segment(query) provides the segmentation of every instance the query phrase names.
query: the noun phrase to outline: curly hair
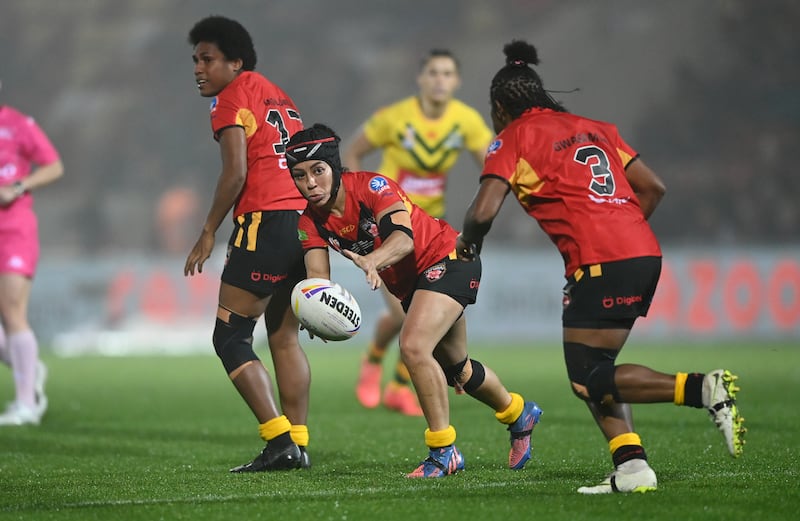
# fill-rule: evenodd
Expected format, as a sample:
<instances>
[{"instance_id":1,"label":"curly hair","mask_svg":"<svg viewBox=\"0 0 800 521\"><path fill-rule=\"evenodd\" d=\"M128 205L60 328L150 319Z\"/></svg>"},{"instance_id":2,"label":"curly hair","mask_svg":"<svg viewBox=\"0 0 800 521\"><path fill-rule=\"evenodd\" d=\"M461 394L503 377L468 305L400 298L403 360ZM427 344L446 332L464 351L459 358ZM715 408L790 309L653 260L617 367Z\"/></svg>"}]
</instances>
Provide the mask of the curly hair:
<instances>
[{"instance_id":1,"label":"curly hair","mask_svg":"<svg viewBox=\"0 0 800 521\"><path fill-rule=\"evenodd\" d=\"M188 39L189 43L194 46L201 42L208 42L216 44L227 60L234 60L241 59L243 63L242 69L248 71L254 70L257 62L256 52L250 34L239 22L222 16L209 16L196 23L190 31Z\"/></svg>"},{"instance_id":2,"label":"curly hair","mask_svg":"<svg viewBox=\"0 0 800 521\"><path fill-rule=\"evenodd\" d=\"M561 112L567 112L566 108L560 103L553 99L544 88L541 78L529 64L538 65L539 61L537 50L534 46L522 40L514 40L504 46L503 51L506 56L506 65L499 70L492 80L490 91L490 99L492 104L499 103L514 120L527 110L534 107L550 109Z\"/></svg>"}]
</instances>

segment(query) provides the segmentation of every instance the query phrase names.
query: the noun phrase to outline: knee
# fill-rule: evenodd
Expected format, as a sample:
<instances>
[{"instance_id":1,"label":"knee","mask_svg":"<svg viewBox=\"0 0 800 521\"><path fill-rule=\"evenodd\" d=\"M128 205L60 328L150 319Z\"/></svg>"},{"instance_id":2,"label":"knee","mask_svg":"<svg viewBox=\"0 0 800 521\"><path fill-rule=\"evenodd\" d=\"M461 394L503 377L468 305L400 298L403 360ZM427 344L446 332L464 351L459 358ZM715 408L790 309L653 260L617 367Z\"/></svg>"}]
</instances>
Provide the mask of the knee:
<instances>
[{"instance_id":1,"label":"knee","mask_svg":"<svg viewBox=\"0 0 800 521\"><path fill-rule=\"evenodd\" d=\"M614 350L595 348L583 344L571 342L564 342L564 348L565 360L572 390L575 395L583 400L601 403L611 400L621 402L614 376L616 371L615 360L618 352Z\"/></svg>"},{"instance_id":2,"label":"knee","mask_svg":"<svg viewBox=\"0 0 800 521\"><path fill-rule=\"evenodd\" d=\"M217 355L220 359L228 374L231 373L242 365L250 361L259 360L252 349L252 335L256 322L250 318L231 313L229 323L217 318L213 336L213 344Z\"/></svg>"},{"instance_id":3,"label":"knee","mask_svg":"<svg viewBox=\"0 0 800 521\"><path fill-rule=\"evenodd\" d=\"M418 364L425 358L423 351L420 346L418 346L413 343L401 341L399 346L401 360L408 366L413 366Z\"/></svg>"},{"instance_id":4,"label":"knee","mask_svg":"<svg viewBox=\"0 0 800 521\"><path fill-rule=\"evenodd\" d=\"M448 385L452 387L460 387L468 393L473 392L479 388L485 380L486 374L485 368L479 361L465 357L463 361L443 368Z\"/></svg>"}]
</instances>

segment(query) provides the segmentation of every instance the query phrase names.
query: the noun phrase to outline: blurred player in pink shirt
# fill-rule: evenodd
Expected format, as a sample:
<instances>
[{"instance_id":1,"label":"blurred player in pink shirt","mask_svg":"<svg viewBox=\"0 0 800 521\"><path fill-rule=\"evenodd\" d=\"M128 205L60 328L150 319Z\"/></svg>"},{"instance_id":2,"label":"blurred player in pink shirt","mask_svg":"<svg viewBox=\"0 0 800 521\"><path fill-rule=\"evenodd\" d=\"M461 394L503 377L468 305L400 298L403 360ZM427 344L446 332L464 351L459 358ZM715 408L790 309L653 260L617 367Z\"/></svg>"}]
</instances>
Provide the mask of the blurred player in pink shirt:
<instances>
[{"instance_id":1,"label":"blurred player in pink shirt","mask_svg":"<svg viewBox=\"0 0 800 521\"><path fill-rule=\"evenodd\" d=\"M32 118L8 106L0 104L0 361L12 368L15 387L15 399L0 416L0 425L14 425L39 424L48 404L43 387L47 370L38 357L38 344L27 318L28 303L39 256L38 228L31 191L55 181L63 175L63 166L58 153L48 138Z\"/></svg>"}]
</instances>

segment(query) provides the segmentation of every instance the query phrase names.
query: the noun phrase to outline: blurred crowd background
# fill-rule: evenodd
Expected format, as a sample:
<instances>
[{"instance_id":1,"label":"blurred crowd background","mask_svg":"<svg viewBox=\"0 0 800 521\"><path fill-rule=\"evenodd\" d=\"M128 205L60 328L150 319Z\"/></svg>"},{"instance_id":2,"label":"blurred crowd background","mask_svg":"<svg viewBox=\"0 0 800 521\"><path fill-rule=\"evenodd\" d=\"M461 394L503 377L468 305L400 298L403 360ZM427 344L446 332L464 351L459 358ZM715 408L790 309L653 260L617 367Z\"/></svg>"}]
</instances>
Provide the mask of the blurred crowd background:
<instances>
[{"instance_id":1,"label":"blurred crowd background","mask_svg":"<svg viewBox=\"0 0 800 521\"><path fill-rule=\"evenodd\" d=\"M347 141L374 109L415 92L419 57L431 47L451 48L461 60L463 85L457 97L479 109L489 122L488 90L491 78L503 64L502 46L513 38L523 38L538 46L544 83L572 112L617 123L623 136L664 179L669 192L651 222L664 243L684 246L775 245L800 243L800 178L793 158L800 143L800 56L800 3L795 0L682 0L641 2L636 0L450 0L397 2L385 0L247 0L135 0L1 0L0 39L4 51L0 63L0 100L34 116L61 152L66 167L64 179L36 194L44 253L73 256L136 252L185 254L197 238L221 165L208 122L208 100L197 95L187 34L194 21L213 13L239 19L253 35L259 60L256 69L284 88L296 101L306 124L325 121ZM547 240L515 204L506 204L489 237L497 242L531 244ZM466 157L451 174L448 218L458 227L477 185L478 170Z\"/></svg>"}]
</instances>

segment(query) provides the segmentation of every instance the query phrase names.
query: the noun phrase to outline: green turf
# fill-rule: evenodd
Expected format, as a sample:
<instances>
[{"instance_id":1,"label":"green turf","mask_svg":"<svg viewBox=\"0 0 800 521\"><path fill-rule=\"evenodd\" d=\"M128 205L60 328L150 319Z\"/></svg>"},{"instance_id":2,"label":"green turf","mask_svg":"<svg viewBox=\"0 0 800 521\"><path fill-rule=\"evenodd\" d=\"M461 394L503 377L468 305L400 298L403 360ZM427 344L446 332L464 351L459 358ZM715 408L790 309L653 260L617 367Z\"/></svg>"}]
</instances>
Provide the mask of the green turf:
<instances>
[{"instance_id":1,"label":"green turf","mask_svg":"<svg viewBox=\"0 0 800 521\"><path fill-rule=\"evenodd\" d=\"M356 344L314 345L308 352L313 371L310 452L314 461L312 470L233 476L226 469L254 457L262 447L254 421L213 356L46 359L52 373L48 385L50 409L41 427L0 427L0 519L148 520L175 519L421 520L425 519L502 520L656 519L677 520L796 519L800 503L798 491L798 447L800 443L800 413L795 398L800 390L800 345L754 344L733 346L630 346L620 360L642 363L664 371L705 371L723 365L740 374L739 403L749 429L744 457L734 460L727 455L722 439L704 411L665 404L634 406L638 429L659 478L659 491L650 494L582 497L574 489L600 480L611 467L607 447L585 408L569 391L559 347L474 346L471 354L496 370L509 388L539 402L545 413L534 434L535 454L524 471L507 470L507 434L486 407L465 396L452 396L452 420L468 468L465 472L441 480L408 480L403 477L425 454L422 419L402 417L384 410L364 411L352 395L360 351ZM0 400L11 397L10 375L0 372Z\"/></svg>"}]
</instances>

